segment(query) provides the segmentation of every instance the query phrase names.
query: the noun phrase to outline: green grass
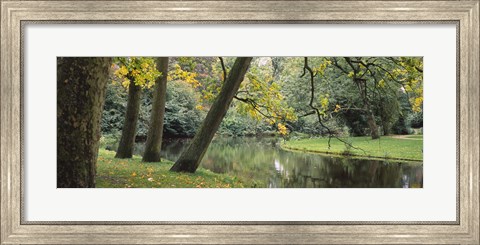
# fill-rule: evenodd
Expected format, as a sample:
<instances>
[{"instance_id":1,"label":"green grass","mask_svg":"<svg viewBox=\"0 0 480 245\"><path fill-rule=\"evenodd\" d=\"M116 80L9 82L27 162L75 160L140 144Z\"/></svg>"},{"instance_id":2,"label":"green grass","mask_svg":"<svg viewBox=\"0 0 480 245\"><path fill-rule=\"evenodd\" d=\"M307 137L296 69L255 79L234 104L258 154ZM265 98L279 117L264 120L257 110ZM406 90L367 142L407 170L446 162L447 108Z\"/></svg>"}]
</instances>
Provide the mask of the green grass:
<instances>
[{"instance_id":1,"label":"green grass","mask_svg":"<svg viewBox=\"0 0 480 245\"><path fill-rule=\"evenodd\" d=\"M252 186L235 177L223 174L217 174L205 169L199 168L194 174L186 173L180 173L170 172L169 169L174 163L163 158L161 162L149 163L145 163L141 162L141 157L135 156L131 159L118 159L114 158L115 152L102 149L100 149L97 164L96 188L101 188L196 188L234 188L249 187Z\"/></svg>"},{"instance_id":2,"label":"green grass","mask_svg":"<svg viewBox=\"0 0 480 245\"><path fill-rule=\"evenodd\" d=\"M284 144L281 145L281 147L288 150L292 150L326 154L347 155L368 158L378 158L402 160L415 161L423 161L423 136L419 135L403 138L397 138L389 136L385 136L373 141L370 137L357 137L341 138L355 147L359 149L350 148L340 141L334 138L331 139L331 149L328 148L328 138L314 138L288 141Z\"/></svg>"},{"instance_id":3,"label":"green grass","mask_svg":"<svg viewBox=\"0 0 480 245\"><path fill-rule=\"evenodd\" d=\"M423 135L407 135L404 137L414 139L419 139L423 140Z\"/></svg>"}]
</instances>

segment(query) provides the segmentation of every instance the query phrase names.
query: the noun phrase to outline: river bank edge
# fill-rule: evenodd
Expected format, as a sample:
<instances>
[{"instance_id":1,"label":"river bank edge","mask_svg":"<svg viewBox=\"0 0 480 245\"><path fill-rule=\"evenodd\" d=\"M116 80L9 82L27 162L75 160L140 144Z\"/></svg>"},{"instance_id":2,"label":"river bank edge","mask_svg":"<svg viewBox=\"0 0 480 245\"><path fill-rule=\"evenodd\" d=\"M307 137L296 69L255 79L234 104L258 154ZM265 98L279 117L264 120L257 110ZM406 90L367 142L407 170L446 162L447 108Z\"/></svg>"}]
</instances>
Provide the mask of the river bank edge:
<instances>
[{"instance_id":1,"label":"river bank edge","mask_svg":"<svg viewBox=\"0 0 480 245\"><path fill-rule=\"evenodd\" d=\"M384 157L375 156L367 155L360 155L352 153L337 152L333 151L310 150L297 148L288 146L284 143L280 143L279 148L285 151L305 153L312 154L327 156L334 157L340 157L354 159L376 160L389 162L396 163L422 164L423 164L423 160L411 159L406 158Z\"/></svg>"}]
</instances>

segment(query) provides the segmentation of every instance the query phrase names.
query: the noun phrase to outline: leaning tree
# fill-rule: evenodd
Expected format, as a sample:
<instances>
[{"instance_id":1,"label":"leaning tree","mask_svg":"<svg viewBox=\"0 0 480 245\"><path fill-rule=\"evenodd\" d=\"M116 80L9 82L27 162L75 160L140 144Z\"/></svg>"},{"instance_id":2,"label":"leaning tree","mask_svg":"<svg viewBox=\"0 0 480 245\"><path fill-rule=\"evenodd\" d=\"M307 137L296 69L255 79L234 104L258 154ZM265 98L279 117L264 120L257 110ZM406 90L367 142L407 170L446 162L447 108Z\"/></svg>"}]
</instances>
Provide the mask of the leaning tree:
<instances>
[{"instance_id":1,"label":"leaning tree","mask_svg":"<svg viewBox=\"0 0 480 245\"><path fill-rule=\"evenodd\" d=\"M170 170L176 172L195 172L199 165L209 145L220 125L240 85L243 80L253 57L238 57L222 86L220 91L210 109L205 119L195 135L192 141L186 150L182 154Z\"/></svg>"}]
</instances>

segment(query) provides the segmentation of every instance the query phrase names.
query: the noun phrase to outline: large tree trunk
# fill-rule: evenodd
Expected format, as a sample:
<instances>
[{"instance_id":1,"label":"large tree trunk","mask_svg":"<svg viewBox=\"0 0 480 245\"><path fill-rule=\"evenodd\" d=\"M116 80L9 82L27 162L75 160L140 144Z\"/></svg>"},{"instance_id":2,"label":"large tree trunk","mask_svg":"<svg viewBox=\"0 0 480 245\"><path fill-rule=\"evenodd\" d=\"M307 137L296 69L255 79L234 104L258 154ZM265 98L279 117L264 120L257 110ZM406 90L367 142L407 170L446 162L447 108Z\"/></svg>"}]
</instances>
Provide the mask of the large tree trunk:
<instances>
[{"instance_id":1,"label":"large tree trunk","mask_svg":"<svg viewBox=\"0 0 480 245\"><path fill-rule=\"evenodd\" d=\"M195 135L191 143L172 167L169 171L182 172L195 172L199 165L212 139L230 106L232 100L245 76L251 61L253 57L242 57L237 58L230 72L213 104L201 126Z\"/></svg>"},{"instance_id":2,"label":"large tree trunk","mask_svg":"<svg viewBox=\"0 0 480 245\"><path fill-rule=\"evenodd\" d=\"M133 149L135 141L136 132L138 117L140 109L141 87L136 85L131 77L130 80L127 105L125 119L123 126L122 133L118 148L116 154L115 158L131 158L133 154Z\"/></svg>"},{"instance_id":3,"label":"large tree trunk","mask_svg":"<svg viewBox=\"0 0 480 245\"><path fill-rule=\"evenodd\" d=\"M111 58L81 58L59 57L57 60L57 188L91 188L95 187L96 164L97 159L100 134L100 124L105 94L106 86L109 76L109 68L111 64Z\"/></svg>"},{"instance_id":4,"label":"large tree trunk","mask_svg":"<svg viewBox=\"0 0 480 245\"><path fill-rule=\"evenodd\" d=\"M167 81L168 67L169 57L162 57L157 59L157 70L163 74L157 79L154 90L152 109L149 130L145 150L142 161L147 162L157 162L161 160L160 156L162 141L165 109L166 97Z\"/></svg>"}]
</instances>

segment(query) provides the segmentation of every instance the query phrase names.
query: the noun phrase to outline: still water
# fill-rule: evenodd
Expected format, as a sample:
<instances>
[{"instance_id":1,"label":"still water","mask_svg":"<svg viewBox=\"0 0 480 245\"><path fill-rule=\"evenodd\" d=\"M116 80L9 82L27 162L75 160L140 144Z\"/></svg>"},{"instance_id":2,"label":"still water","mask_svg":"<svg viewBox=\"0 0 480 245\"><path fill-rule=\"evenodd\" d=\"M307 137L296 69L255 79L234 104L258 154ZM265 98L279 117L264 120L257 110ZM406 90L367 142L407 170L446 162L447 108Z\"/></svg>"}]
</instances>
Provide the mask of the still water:
<instances>
[{"instance_id":1,"label":"still water","mask_svg":"<svg viewBox=\"0 0 480 245\"><path fill-rule=\"evenodd\" d=\"M224 173L250 180L255 183L255 187L282 188L423 188L423 165L419 163L405 163L335 157L297 152L282 151L278 146L279 140L275 138L235 137L218 137L213 140L200 166L217 173ZM162 157L175 162L191 139L169 139L163 141ZM134 154L141 155L144 147L143 143L137 143Z\"/></svg>"}]
</instances>

